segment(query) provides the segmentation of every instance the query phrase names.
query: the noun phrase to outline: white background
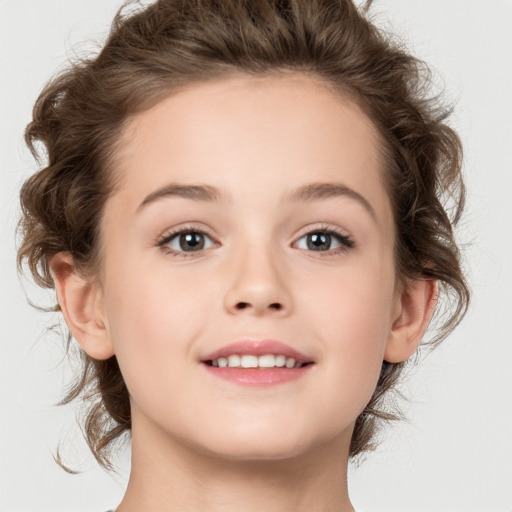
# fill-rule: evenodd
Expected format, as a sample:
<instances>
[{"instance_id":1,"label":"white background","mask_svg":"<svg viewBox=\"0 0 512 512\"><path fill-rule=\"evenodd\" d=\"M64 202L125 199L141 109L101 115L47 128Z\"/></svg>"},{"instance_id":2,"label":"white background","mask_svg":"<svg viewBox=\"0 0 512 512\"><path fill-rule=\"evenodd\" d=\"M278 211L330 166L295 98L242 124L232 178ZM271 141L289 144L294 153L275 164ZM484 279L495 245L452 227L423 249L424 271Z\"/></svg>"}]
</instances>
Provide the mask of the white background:
<instances>
[{"instance_id":1,"label":"white background","mask_svg":"<svg viewBox=\"0 0 512 512\"><path fill-rule=\"evenodd\" d=\"M404 36L415 54L429 62L442 75L449 98L458 101L453 122L464 142L466 159L465 169L469 191L468 208L459 238L467 245L466 259L474 295L472 306L463 324L417 368L403 389L411 399L406 408L409 421L389 428L378 451L367 458L359 468L351 468L349 482L354 505L367 512L512 512L512 210L512 97L512 0L377 0L375 10L378 21ZM62 356L60 337L43 331L51 324L50 315L37 312L26 303L24 288L35 301L50 303L52 298L19 281L15 267L14 231L18 212L18 191L23 180L37 168L23 144L22 133L30 117L31 106L44 82L74 53L91 48L90 40L101 42L120 0L0 0L0 204L1 234L0 257L0 512L103 512L120 501L127 476L128 454L122 456L120 476L111 477L100 470L90 455L74 422L74 407L53 407L60 398L70 370L59 362ZM73 449L63 449L68 461L84 469L80 475L68 475L55 464L52 454L61 440Z\"/></svg>"}]
</instances>

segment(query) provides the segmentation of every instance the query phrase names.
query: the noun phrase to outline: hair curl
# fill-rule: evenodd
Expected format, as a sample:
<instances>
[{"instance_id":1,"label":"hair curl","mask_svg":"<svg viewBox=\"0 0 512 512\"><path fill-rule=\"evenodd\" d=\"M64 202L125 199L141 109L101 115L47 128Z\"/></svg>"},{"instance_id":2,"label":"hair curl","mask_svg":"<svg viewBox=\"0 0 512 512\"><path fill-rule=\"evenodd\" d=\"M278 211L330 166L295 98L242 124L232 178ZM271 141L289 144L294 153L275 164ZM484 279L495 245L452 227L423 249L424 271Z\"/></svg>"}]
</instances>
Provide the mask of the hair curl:
<instances>
[{"instance_id":1,"label":"hair curl","mask_svg":"<svg viewBox=\"0 0 512 512\"><path fill-rule=\"evenodd\" d=\"M356 100L382 134L387 189L392 203L397 235L395 254L397 277L402 283L408 278L430 278L438 280L445 307L438 308L439 330L431 343L438 343L459 323L469 304L469 291L461 268L459 251L452 231L464 206L464 186L461 174L461 143L456 133L445 123L449 112L436 97L429 97L431 82L427 67L372 24L367 13L371 1L359 9L349 0L160 0L142 9L129 2L117 12L106 44L97 56L76 62L46 85L33 107L33 118L26 130L26 142L37 159L39 143L46 149L46 165L24 183L21 192L22 217L19 224L21 239L18 255L19 269L26 262L36 282L42 287L54 288L50 265L51 256L63 251L70 252L79 271L92 273L99 263L99 227L104 203L113 189L112 164L120 132L128 117L149 107L173 91L190 84L222 78L240 72L258 76L274 73L298 71L320 79ZM81 396L88 404L83 431L96 460L105 468L111 468L110 455L114 441L131 429L129 396L115 357L97 361L81 351L81 373L61 403L66 403ZM396 384L405 364L384 363L375 393L357 420L350 449L351 457L373 448L378 422L398 418L398 413L386 407L383 398Z\"/></svg>"}]
</instances>

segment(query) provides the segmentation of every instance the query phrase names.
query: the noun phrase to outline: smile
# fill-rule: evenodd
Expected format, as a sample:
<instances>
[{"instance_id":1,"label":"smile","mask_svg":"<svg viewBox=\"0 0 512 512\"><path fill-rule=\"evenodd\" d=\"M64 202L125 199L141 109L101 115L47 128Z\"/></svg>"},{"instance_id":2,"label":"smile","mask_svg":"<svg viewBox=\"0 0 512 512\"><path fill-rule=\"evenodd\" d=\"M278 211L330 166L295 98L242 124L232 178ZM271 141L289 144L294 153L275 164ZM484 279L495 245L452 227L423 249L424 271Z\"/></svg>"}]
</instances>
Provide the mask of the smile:
<instances>
[{"instance_id":1,"label":"smile","mask_svg":"<svg viewBox=\"0 0 512 512\"><path fill-rule=\"evenodd\" d=\"M213 376L237 385L264 387L281 384L299 379L306 375L314 365L314 359L277 340L265 339L261 340L251 339L245 339L227 345L201 358L202 366Z\"/></svg>"},{"instance_id":2,"label":"smile","mask_svg":"<svg viewBox=\"0 0 512 512\"><path fill-rule=\"evenodd\" d=\"M259 356L255 355L244 355L232 354L226 357L221 357L205 362L213 367L226 368L263 368L267 369L272 368L299 368L308 363L301 363L292 357L288 357L284 355L279 355L267 354Z\"/></svg>"}]
</instances>

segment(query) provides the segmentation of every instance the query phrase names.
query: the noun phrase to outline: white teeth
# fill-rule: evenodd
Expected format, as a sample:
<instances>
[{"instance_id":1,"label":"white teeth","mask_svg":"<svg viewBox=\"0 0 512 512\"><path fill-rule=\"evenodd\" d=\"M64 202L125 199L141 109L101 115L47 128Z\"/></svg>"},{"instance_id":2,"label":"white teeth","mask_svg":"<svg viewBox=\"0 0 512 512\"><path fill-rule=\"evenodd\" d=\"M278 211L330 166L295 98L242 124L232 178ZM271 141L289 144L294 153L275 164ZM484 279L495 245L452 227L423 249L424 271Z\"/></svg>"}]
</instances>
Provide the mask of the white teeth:
<instances>
[{"instance_id":1,"label":"white teeth","mask_svg":"<svg viewBox=\"0 0 512 512\"><path fill-rule=\"evenodd\" d=\"M274 355L268 354L270 355L264 355L259 357L258 360L258 366L260 367L267 368L271 368L277 365L275 363L276 358Z\"/></svg>"},{"instance_id":2,"label":"white teeth","mask_svg":"<svg viewBox=\"0 0 512 512\"><path fill-rule=\"evenodd\" d=\"M228 366L231 367L240 367L241 360L240 356L236 355L230 355L228 358Z\"/></svg>"},{"instance_id":3,"label":"white teeth","mask_svg":"<svg viewBox=\"0 0 512 512\"><path fill-rule=\"evenodd\" d=\"M275 363L276 367L284 367L286 363L286 357L283 355L277 355L275 359Z\"/></svg>"},{"instance_id":4,"label":"white teeth","mask_svg":"<svg viewBox=\"0 0 512 512\"><path fill-rule=\"evenodd\" d=\"M298 362L293 358L282 355L278 355L268 354L260 356L252 355L241 355L233 354L226 357L222 357L211 361L211 366L222 368L228 367L235 368L281 368L285 367L290 369L293 368L300 368L303 363Z\"/></svg>"},{"instance_id":5,"label":"white teeth","mask_svg":"<svg viewBox=\"0 0 512 512\"><path fill-rule=\"evenodd\" d=\"M257 368L258 366L258 358L257 356L249 355L243 355L241 358L241 367L246 368Z\"/></svg>"},{"instance_id":6,"label":"white teeth","mask_svg":"<svg viewBox=\"0 0 512 512\"><path fill-rule=\"evenodd\" d=\"M287 358L286 361L285 366L286 364L286 368L293 368L295 366L296 360L293 358Z\"/></svg>"}]
</instances>

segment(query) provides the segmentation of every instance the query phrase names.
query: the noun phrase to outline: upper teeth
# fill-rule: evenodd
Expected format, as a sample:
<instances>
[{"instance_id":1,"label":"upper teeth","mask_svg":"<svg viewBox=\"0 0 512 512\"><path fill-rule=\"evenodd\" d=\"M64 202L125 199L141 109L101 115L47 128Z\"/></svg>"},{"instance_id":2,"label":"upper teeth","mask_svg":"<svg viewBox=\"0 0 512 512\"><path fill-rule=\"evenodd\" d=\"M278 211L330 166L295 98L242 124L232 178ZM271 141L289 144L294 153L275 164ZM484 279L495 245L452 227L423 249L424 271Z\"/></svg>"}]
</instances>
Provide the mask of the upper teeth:
<instances>
[{"instance_id":1,"label":"upper teeth","mask_svg":"<svg viewBox=\"0 0 512 512\"><path fill-rule=\"evenodd\" d=\"M267 368L280 367L293 368L302 366L301 363L296 362L294 358L281 355L275 355L269 354L260 356L252 355L240 355L234 354L227 357L228 358L222 357L211 361L212 365L217 367L230 367L253 368Z\"/></svg>"}]
</instances>

